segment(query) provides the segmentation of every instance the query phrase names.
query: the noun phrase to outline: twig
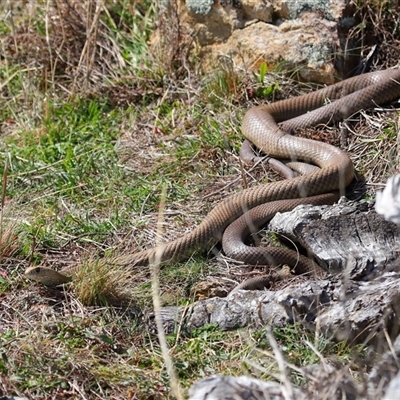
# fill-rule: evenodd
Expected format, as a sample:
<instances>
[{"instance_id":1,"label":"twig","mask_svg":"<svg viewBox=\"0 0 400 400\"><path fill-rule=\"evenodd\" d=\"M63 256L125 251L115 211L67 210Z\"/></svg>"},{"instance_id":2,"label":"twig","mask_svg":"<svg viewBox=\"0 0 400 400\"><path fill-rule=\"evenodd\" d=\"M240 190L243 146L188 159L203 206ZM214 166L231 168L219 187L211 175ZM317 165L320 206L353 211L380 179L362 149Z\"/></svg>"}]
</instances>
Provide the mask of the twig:
<instances>
[{"instance_id":1,"label":"twig","mask_svg":"<svg viewBox=\"0 0 400 400\"><path fill-rule=\"evenodd\" d=\"M0 240L2 240L3 234L3 220L4 214L5 200L7 183L8 163L8 159L6 156L5 161L2 183L1 206L0 215ZM1 250L0 255L0 265L2 260L3 254L3 253Z\"/></svg>"},{"instance_id":2,"label":"twig","mask_svg":"<svg viewBox=\"0 0 400 400\"><path fill-rule=\"evenodd\" d=\"M162 354L169 377L172 394L179 400L183 400L184 399L180 390L179 383L171 356L170 356L163 326L161 311L161 300L160 296L159 273L163 250L163 246L161 242L164 220L164 214L166 194L166 186L164 185L162 190L157 224L156 249L155 259L151 261L150 268L151 272L153 305L158 338Z\"/></svg>"},{"instance_id":3,"label":"twig","mask_svg":"<svg viewBox=\"0 0 400 400\"><path fill-rule=\"evenodd\" d=\"M268 325L266 328L266 335L269 342L273 350L275 358L279 368L281 375L281 380L283 384L282 390L282 394L283 394L286 400L290 400L294 399L293 388L286 370L286 362L278 345L272 333L271 329Z\"/></svg>"}]
</instances>

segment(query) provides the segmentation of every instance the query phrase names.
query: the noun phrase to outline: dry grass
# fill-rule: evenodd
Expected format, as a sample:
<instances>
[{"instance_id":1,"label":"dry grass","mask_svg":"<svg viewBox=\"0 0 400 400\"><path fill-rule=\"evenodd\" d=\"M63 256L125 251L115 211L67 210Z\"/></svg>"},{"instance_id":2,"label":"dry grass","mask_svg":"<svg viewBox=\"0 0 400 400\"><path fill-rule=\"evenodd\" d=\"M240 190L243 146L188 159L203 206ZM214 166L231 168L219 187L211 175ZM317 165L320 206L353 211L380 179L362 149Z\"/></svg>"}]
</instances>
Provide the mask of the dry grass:
<instances>
[{"instance_id":1,"label":"dry grass","mask_svg":"<svg viewBox=\"0 0 400 400\"><path fill-rule=\"evenodd\" d=\"M359 24L349 33L349 37L356 37L359 41L361 52L361 58L369 65L373 67L377 65L385 67L389 67L400 58L400 42L398 32L400 5L396 2L389 0L373 0L375 1L359 0L355 9L355 17Z\"/></svg>"},{"instance_id":2,"label":"dry grass","mask_svg":"<svg viewBox=\"0 0 400 400\"><path fill-rule=\"evenodd\" d=\"M86 306L106 305L115 306L122 306L134 308L132 292L135 286L133 283L137 280L137 276L133 276L132 271L126 268L122 268L111 259L104 258L100 259L96 258L83 261L79 263L75 266L77 271L74 280L74 292L77 298Z\"/></svg>"},{"instance_id":3,"label":"dry grass","mask_svg":"<svg viewBox=\"0 0 400 400\"><path fill-rule=\"evenodd\" d=\"M168 373L174 367L183 393L198 378L215 373L236 375L249 372L261 378L277 377L278 369L264 332L247 331L224 333L209 326L191 333L180 332L165 336L161 347L157 337L147 330L144 315L153 308L151 289L151 271L144 269L133 271L119 268L112 260L156 243L163 188L167 187L162 226L164 240L171 239L190 231L216 203L233 192L276 178L262 163L244 172L237 154L240 143L240 123L244 110L256 102L259 84L249 72L237 72L227 63L213 76L203 77L196 74L188 56L191 37L180 30L178 13L155 17L158 1L108 2L57 0L25 3L8 2L2 16L4 58L0 63L3 142L1 146L2 160L10 160L7 184L3 188L2 210L0 256L5 277L0 279L2 298L0 334L0 391L38 398L102 398L157 399L172 398ZM359 169L365 172L370 194L395 169L396 115L390 121L379 114L361 114L359 123L348 122L350 152ZM223 281L229 287L248 272L242 265L234 266L222 257L207 259L195 256L190 261L160 271L159 301L164 305L183 305L194 300L192 290L198 282ZM26 283L20 276L27 266L39 264L61 269L76 264L81 267L76 282L60 291ZM299 327L291 327L283 332L274 331L279 346L291 348L283 353L295 366L308 357L318 362L317 351L303 344L314 335ZM272 95L278 99L314 89L294 84L289 78L271 73L266 78L266 87L281 82ZM322 348L330 347L326 359L341 357L345 358L343 372L363 375L365 371L351 363L351 351L334 344L321 343ZM340 128L302 133L337 144ZM151 52L146 42L157 24L161 30L158 42L154 37ZM168 372L165 367L166 344L173 362ZM290 373L288 379L301 384L300 375Z\"/></svg>"}]
</instances>

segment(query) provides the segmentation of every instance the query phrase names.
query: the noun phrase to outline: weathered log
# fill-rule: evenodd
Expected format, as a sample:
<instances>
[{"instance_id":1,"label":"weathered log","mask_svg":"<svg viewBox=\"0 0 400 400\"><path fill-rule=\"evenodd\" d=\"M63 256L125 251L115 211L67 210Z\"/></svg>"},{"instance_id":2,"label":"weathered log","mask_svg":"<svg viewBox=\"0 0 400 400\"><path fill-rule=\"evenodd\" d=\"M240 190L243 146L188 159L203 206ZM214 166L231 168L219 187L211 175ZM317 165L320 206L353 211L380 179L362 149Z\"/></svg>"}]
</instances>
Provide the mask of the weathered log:
<instances>
[{"instance_id":1,"label":"weathered log","mask_svg":"<svg viewBox=\"0 0 400 400\"><path fill-rule=\"evenodd\" d=\"M166 307L161 310L166 331L173 331L177 325L189 331L207 324L215 324L223 330L229 330L241 328L245 326L260 327L267 324L274 327L282 327L290 323L299 322L313 327L316 322L322 333L349 342L361 342L367 339L370 343L386 343L382 335L385 330L393 340L399 332L400 277L399 273L386 273L380 280L372 283L358 282L345 282L341 279L336 277L329 280L323 280L316 282L305 282L276 291L238 291L225 298L213 298L199 301L189 308Z\"/></svg>"},{"instance_id":2,"label":"weathered log","mask_svg":"<svg viewBox=\"0 0 400 400\"><path fill-rule=\"evenodd\" d=\"M320 266L331 272L340 272L345 271L352 280L369 279L393 267L400 254L400 239L398 226L386 220L374 211L374 203L341 201L338 205L317 207L304 205L299 207L288 213L277 214L271 221L269 225L269 230L296 242L310 254L314 256Z\"/></svg>"},{"instance_id":3,"label":"weathered log","mask_svg":"<svg viewBox=\"0 0 400 400\"><path fill-rule=\"evenodd\" d=\"M266 382L244 376L238 377L233 377L211 376L195 383L190 390L190 396L189 400L232 400L236 399L259 400L283 400L289 398L294 398L297 400L307 399L306 395L296 388L292 388L292 394L296 397L288 397L285 391L285 387L275 382Z\"/></svg>"}]
</instances>

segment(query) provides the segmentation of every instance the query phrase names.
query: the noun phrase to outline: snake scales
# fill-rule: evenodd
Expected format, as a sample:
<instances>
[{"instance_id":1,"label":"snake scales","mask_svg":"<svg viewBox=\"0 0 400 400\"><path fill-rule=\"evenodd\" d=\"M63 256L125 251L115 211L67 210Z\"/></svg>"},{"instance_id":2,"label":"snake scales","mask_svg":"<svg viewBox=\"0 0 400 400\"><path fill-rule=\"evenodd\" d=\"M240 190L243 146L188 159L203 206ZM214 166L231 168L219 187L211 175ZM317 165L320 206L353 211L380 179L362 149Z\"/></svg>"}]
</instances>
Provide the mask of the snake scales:
<instances>
[{"instance_id":1,"label":"snake scales","mask_svg":"<svg viewBox=\"0 0 400 400\"><path fill-rule=\"evenodd\" d=\"M353 178L354 173L353 164L346 153L328 144L308 139L295 137L290 134L297 129L339 121L362 109L388 102L400 97L400 70L396 69L370 73L354 77L308 94L252 108L245 114L242 126L243 135L257 147L272 157L306 161L320 168L309 174L277 182L265 184L246 189L229 197L217 205L193 231L182 237L162 245L162 247L145 250L129 256L124 260L123 264L130 267L147 265L157 260L165 263L182 260L191 256L194 252L208 250L221 240L225 229L245 212L263 204L279 200L305 198L333 191L343 191ZM45 283L46 273L45 267L31 267L26 272L27 276Z\"/></svg>"}]
</instances>

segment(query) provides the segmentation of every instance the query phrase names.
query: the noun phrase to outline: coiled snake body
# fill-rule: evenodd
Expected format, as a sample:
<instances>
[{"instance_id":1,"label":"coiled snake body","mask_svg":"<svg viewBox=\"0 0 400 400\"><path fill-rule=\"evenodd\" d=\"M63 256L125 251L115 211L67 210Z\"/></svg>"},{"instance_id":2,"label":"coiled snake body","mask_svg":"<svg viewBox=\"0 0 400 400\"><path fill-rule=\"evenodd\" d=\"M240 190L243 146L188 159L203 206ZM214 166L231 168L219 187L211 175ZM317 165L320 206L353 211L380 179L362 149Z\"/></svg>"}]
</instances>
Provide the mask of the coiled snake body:
<instances>
[{"instance_id":1,"label":"coiled snake body","mask_svg":"<svg viewBox=\"0 0 400 400\"><path fill-rule=\"evenodd\" d=\"M128 256L124 262L126 266L143 266L153 262L156 258L163 263L182 260L191 256L194 252L209 250L220 240L227 226L247 211L262 204L277 200L305 198L336 190L343 191L353 178L354 173L353 164L346 153L328 144L308 139L295 137L290 134L296 129L336 122L345 118L360 110L383 104L400 97L400 69L369 73L349 79L308 94L273 103L252 108L245 114L242 126L243 135L255 145L271 157L305 161L316 165L320 168L310 174L246 189L229 197L216 206L192 232L173 241L163 244L161 248L153 248ZM32 267L27 270L26 275L44 283L41 273L44 269L35 274L34 269L40 267Z\"/></svg>"}]
</instances>

